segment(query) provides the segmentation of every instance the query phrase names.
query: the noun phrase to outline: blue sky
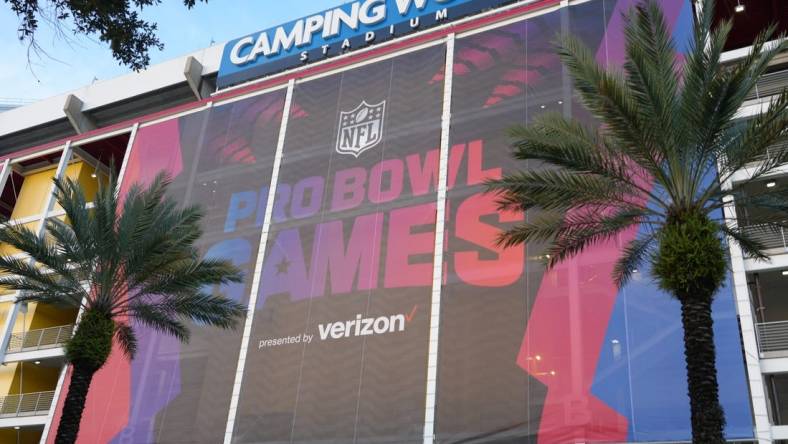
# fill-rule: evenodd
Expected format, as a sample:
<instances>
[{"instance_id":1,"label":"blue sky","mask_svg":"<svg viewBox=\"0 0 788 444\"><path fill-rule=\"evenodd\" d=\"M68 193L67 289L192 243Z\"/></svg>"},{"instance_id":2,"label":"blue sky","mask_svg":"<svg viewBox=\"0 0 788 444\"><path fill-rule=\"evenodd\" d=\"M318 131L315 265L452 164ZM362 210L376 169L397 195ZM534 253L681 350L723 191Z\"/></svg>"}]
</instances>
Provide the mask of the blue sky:
<instances>
[{"instance_id":1,"label":"blue sky","mask_svg":"<svg viewBox=\"0 0 788 444\"><path fill-rule=\"evenodd\" d=\"M17 32L19 20L6 3L0 3L0 99L8 98L34 100L69 91L90 83L95 79L104 80L129 72L128 68L120 66L112 57L110 49L95 38L71 36L71 41L57 37L49 25L41 21L37 38L39 43L50 56L32 57L30 67L28 63L27 45L18 41ZM165 44L165 50L151 53L152 64L176 57L209 46L212 39L218 44L239 36L263 29L343 3L348 0L211 0L207 3L198 3L193 10L187 10L180 0L165 0L161 5L144 9L143 16L158 23L160 40Z\"/></svg>"}]
</instances>

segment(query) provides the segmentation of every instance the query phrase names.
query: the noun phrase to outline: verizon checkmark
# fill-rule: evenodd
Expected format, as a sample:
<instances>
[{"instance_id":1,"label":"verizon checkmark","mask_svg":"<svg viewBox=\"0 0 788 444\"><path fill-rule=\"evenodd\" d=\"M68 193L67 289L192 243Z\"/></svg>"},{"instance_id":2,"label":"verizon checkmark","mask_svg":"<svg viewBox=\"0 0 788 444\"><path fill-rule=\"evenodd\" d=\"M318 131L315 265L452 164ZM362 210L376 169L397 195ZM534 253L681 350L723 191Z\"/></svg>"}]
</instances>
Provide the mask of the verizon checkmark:
<instances>
[{"instance_id":1,"label":"verizon checkmark","mask_svg":"<svg viewBox=\"0 0 788 444\"><path fill-rule=\"evenodd\" d=\"M418 307L418 305L414 305L414 306L409 314L405 316L406 318L406 322L410 323L417 311Z\"/></svg>"}]
</instances>

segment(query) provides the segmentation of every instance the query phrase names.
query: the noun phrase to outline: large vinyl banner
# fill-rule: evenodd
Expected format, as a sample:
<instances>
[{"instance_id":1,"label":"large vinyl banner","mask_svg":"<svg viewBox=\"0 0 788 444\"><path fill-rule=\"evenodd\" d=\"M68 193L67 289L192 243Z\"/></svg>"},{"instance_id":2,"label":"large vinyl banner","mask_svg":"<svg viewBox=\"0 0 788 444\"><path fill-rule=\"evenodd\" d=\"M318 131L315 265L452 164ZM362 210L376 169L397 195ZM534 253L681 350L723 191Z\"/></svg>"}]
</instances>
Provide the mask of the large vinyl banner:
<instances>
[{"instance_id":1,"label":"large vinyl banner","mask_svg":"<svg viewBox=\"0 0 788 444\"><path fill-rule=\"evenodd\" d=\"M433 270L447 45L443 41L344 70L294 82L285 134L280 135L286 92L282 89L221 104L190 114L139 128L123 183L148 182L162 169L173 177L172 195L182 203L200 203L206 210L202 254L230 258L247 273L244 283L212 290L246 303L255 302L248 350L241 357L242 329L227 332L192 324L192 341L187 346L138 325L139 355L130 364L117 349L94 380L79 437L80 444L210 444L223 443L239 358L246 358L231 441L235 444L424 443L425 417L437 443L523 443L546 444L687 441L691 435L679 303L657 289L644 268L625 289L616 288L610 274L623 245L637 233L630 230L546 272L540 244L502 250L495 243L500 231L535 215L497 212L493 196L484 194L484 180L540 165L513 162L507 129L548 111L595 123L578 103L552 44L559 31L577 34L603 64L617 67L623 60L623 14L636 0L592 0L482 31L456 36L448 149L447 192L442 281L434 282ZM720 292L714 308L720 386L729 439L752 439L754 429L731 286ZM660 4L678 42L687 39L692 15L689 0L662 0ZM258 257L279 136L285 138L263 258ZM428 380L430 342L437 350L437 379ZM433 314L440 316L436 331L429 325ZM260 287L251 294L256 270ZM435 412L424 411L435 400Z\"/></svg>"},{"instance_id":2,"label":"large vinyl banner","mask_svg":"<svg viewBox=\"0 0 788 444\"><path fill-rule=\"evenodd\" d=\"M181 140L181 165L166 165L175 179L171 192L183 202L201 204L206 212L201 243L205 255L229 258L247 274L246 282L219 289L224 295L246 303L250 292L251 278L260 240L260 233L284 102L284 92L277 92L214 108L194 116L188 116L177 121ZM142 329L140 348L142 354L131 366L131 402L129 424L113 441L118 444L148 442L177 443L218 443L223 438L241 340L242 328L232 331L202 328L195 324L190 342L185 347L176 340ZM151 157L162 151L173 150L178 144L165 144L162 138L144 146L138 139L139 150L135 150L128 173L127 184L134 180L146 180L159 169L152 165Z\"/></svg>"},{"instance_id":3,"label":"large vinyl banner","mask_svg":"<svg viewBox=\"0 0 788 444\"><path fill-rule=\"evenodd\" d=\"M264 264L233 442L416 442L422 437L426 381L426 368L435 230L436 202L445 47L440 45L335 75L296 85L273 213L273 222Z\"/></svg>"},{"instance_id":4,"label":"large vinyl banner","mask_svg":"<svg viewBox=\"0 0 788 444\"><path fill-rule=\"evenodd\" d=\"M244 283L214 289L234 299L247 303L258 249L264 212L284 103L284 90L218 106L179 118L139 129L125 175L124 190L133 182L149 183L159 171L166 171L174 181L169 192L180 202L201 204L206 214L200 246L205 255L231 259L248 276ZM233 332L191 324L192 335L189 344L183 345L176 340L135 324L139 345L138 357L130 365L118 349L113 350L109 363L96 376L85 413L79 438L81 443L190 443L215 444L223 439L241 341L242 326ZM54 434L50 434L48 442L53 442Z\"/></svg>"},{"instance_id":5,"label":"large vinyl banner","mask_svg":"<svg viewBox=\"0 0 788 444\"><path fill-rule=\"evenodd\" d=\"M587 442L680 441L690 437L689 411L683 356L679 303L658 290L643 269L627 288L618 290L611 279L612 269L623 245L637 233L624 232L617 241L601 244L545 273L539 245L497 252L491 245L500 228L534 214L512 215L495 213L493 198L482 194L483 187L473 180L459 180L449 192L447 275L443 285L437 395L436 432L438 442L563 443ZM570 81L557 58L553 44L556 34L565 29L576 35L597 54L598 61L614 67L623 61L622 13L635 2L607 0L590 2L457 40L452 110L451 150L467 149L469 166L476 162L483 177L498 177L509 170L540 166L512 163L506 129L546 112L560 113L594 124L572 94ZM721 395L728 421L727 431L730 438L752 438L752 423L731 287L723 289L714 308ZM686 39L691 17L689 2L678 0L660 1L677 40Z\"/></svg>"}]
</instances>

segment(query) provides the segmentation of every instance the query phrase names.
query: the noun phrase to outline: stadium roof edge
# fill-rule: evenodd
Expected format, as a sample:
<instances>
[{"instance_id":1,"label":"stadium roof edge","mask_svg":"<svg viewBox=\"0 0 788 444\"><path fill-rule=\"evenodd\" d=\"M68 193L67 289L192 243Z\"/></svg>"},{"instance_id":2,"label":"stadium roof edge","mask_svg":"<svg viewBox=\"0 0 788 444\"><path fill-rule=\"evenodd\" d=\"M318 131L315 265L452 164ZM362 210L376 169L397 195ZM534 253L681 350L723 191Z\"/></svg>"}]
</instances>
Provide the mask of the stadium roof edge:
<instances>
[{"instance_id":1,"label":"stadium roof edge","mask_svg":"<svg viewBox=\"0 0 788 444\"><path fill-rule=\"evenodd\" d=\"M137 97L153 91L165 90L181 84L189 89L184 71L190 56L202 66L202 77L213 76L218 72L222 52L223 44L216 45L156 64L141 72L133 72L105 80L100 80L81 88L31 103L0 114L0 137L61 120L65 118L64 105L69 97L73 95L84 103L82 110L87 112Z\"/></svg>"},{"instance_id":2,"label":"stadium roof edge","mask_svg":"<svg viewBox=\"0 0 788 444\"><path fill-rule=\"evenodd\" d=\"M138 123L142 123L203 106L209 102L239 96L287 82L291 78L301 78L383 55L439 38L453 32L472 30L535 11L547 11L551 7L561 7L590 0L521 0L511 5L420 32L399 39L351 52L338 57L293 69L207 94L197 99L184 74L187 59L191 56L204 66L202 71L203 79L213 82L218 72L224 43L154 65L139 73L130 73L117 78L106 80L17 109L13 114L0 113L0 161L12 153L30 153L62 144L68 140L75 141L96 136ZM96 128L81 133L74 128L63 109L69 94L73 94L85 104L82 110L88 118L96 121Z\"/></svg>"}]
</instances>

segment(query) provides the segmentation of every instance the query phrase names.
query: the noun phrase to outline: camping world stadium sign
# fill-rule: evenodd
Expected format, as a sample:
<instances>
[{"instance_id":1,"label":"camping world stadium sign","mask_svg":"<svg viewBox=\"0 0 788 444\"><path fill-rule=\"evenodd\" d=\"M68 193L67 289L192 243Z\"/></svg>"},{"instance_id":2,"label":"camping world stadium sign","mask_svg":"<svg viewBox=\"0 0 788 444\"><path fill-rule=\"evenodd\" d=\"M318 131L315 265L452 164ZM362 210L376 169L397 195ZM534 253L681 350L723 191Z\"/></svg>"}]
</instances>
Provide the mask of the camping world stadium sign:
<instances>
[{"instance_id":1,"label":"camping world stadium sign","mask_svg":"<svg viewBox=\"0 0 788 444\"><path fill-rule=\"evenodd\" d=\"M372 44L381 42L509 3L513 3L517 0L357 0L280 26L251 34L228 42L224 48L217 84L220 88L294 67L306 63L321 60Z\"/></svg>"}]
</instances>

